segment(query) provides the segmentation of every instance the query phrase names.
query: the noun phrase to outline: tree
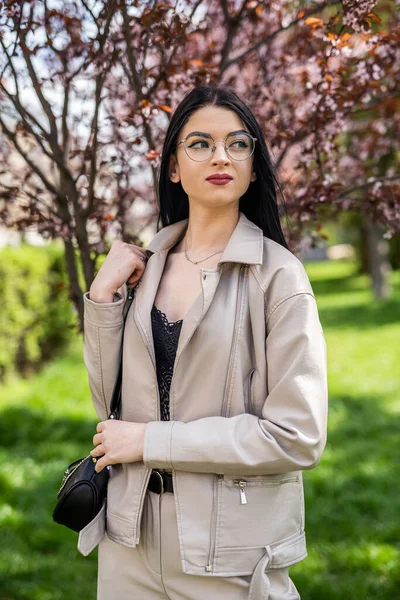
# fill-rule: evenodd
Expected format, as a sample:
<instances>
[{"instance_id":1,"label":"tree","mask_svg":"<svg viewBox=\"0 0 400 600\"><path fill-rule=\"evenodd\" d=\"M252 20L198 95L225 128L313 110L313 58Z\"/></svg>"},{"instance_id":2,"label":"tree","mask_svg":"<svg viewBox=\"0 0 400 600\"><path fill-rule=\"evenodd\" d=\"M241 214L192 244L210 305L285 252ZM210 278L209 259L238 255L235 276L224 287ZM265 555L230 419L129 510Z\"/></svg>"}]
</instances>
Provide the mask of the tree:
<instances>
[{"instance_id":1,"label":"tree","mask_svg":"<svg viewBox=\"0 0 400 600\"><path fill-rule=\"evenodd\" d=\"M79 312L81 331L83 327L82 289L77 275L80 260L87 290L94 278L97 255L106 251L109 228L128 242L129 208L140 197L155 210L160 144L172 110L187 91L201 82L232 85L250 104L261 122L283 183L292 228L288 233L294 243L304 227L344 210L355 209L384 226L387 236L400 232L400 191L398 175L399 129L399 18L393 2L381 2L378 11L373 0L333 0L305 3L277 0L272 5L254 0L140 1L7 1L0 19L0 100L1 156L5 165L0 174L0 215L5 224L22 230L34 225L45 238L63 238L71 297ZM22 164L15 165L15 153L24 159ZM150 174L150 181L144 181L143 173Z\"/></svg>"}]
</instances>

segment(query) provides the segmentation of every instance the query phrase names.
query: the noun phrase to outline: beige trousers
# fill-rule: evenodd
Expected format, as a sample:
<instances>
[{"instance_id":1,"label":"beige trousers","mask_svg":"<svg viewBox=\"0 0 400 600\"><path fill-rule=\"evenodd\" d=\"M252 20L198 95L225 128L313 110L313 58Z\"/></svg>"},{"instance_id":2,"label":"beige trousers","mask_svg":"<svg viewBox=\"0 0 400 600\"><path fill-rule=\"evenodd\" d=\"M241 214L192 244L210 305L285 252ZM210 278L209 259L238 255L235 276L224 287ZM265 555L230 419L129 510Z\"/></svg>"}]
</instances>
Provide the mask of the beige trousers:
<instances>
[{"instance_id":1,"label":"beige trousers","mask_svg":"<svg viewBox=\"0 0 400 600\"><path fill-rule=\"evenodd\" d=\"M229 577L191 575L182 572L181 565L174 494L166 492L160 495L147 490L146 494L141 524L140 543L136 548L129 548L110 540L106 533L98 545L98 575L97 600L248 600L252 575ZM293 582L289 577L288 567L268 570L270 589L266 592L253 592L252 600L300 600L300 596Z\"/></svg>"}]
</instances>

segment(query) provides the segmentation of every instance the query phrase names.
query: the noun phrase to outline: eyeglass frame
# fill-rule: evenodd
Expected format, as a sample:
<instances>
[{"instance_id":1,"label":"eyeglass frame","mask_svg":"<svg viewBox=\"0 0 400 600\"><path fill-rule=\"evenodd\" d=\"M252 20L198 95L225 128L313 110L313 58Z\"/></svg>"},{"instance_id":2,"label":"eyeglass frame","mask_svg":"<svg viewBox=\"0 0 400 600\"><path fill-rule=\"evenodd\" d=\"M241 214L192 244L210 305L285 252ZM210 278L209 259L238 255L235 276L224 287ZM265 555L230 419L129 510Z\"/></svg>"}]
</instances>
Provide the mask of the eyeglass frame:
<instances>
[{"instance_id":1,"label":"eyeglass frame","mask_svg":"<svg viewBox=\"0 0 400 600\"><path fill-rule=\"evenodd\" d=\"M211 138L214 143L212 149L212 153L210 157L200 161L193 159L187 152L186 146L184 146L185 153L189 158L195 162L205 162L212 157L216 149L216 143L219 141L224 142L225 149L225 153L233 160L240 161L246 160L252 156L254 152L255 148L255 142L259 139L252 136L247 132L243 133L252 139L254 143L253 148L251 154L247 157L243 159L238 159L231 157L227 150L226 141L231 134L230 132L226 137L225 140L215 140L211 135L207 134L207 139ZM176 145L175 152L177 151L179 145L187 141L191 137L197 137L190 134Z\"/></svg>"}]
</instances>

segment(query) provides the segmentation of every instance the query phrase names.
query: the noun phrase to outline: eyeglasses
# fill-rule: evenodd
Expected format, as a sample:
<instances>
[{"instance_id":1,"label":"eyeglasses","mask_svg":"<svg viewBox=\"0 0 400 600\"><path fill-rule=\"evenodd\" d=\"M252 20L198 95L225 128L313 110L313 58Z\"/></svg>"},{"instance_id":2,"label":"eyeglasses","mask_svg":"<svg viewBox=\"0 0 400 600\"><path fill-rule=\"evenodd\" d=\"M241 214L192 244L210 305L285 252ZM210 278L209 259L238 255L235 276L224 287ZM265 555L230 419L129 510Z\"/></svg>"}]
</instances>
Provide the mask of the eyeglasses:
<instances>
[{"instance_id":1,"label":"eyeglasses","mask_svg":"<svg viewBox=\"0 0 400 600\"><path fill-rule=\"evenodd\" d=\"M186 138L182 140L175 146L177 150L180 144L184 144L185 151L188 157L194 161L201 162L209 160L215 151L217 141L223 142L225 147L226 152L231 159L240 161L248 158L254 153L256 138L246 133L229 134L225 140L214 140L210 134L191 134ZM213 142L212 146L209 140Z\"/></svg>"}]
</instances>

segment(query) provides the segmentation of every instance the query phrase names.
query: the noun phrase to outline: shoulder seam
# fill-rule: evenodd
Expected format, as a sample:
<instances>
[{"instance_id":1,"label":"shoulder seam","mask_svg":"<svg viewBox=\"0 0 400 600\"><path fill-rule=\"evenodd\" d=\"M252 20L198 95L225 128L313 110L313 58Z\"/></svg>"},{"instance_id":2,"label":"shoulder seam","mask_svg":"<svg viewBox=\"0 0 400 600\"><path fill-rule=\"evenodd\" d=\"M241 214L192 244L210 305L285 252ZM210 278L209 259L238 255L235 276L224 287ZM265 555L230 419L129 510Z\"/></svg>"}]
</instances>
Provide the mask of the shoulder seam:
<instances>
[{"instance_id":1,"label":"shoulder seam","mask_svg":"<svg viewBox=\"0 0 400 600\"><path fill-rule=\"evenodd\" d=\"M270 318L277 308L285 302L291 298L295 296L305 294L305 295L309 295L315 299L315 297L313 293L312 293L308 290L299 290L291 293L281 299L272 306L267 315L266 320L266 324Z\"/></svg>"}]
</instances>

